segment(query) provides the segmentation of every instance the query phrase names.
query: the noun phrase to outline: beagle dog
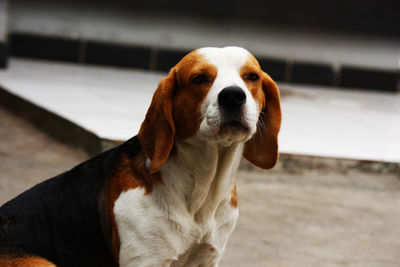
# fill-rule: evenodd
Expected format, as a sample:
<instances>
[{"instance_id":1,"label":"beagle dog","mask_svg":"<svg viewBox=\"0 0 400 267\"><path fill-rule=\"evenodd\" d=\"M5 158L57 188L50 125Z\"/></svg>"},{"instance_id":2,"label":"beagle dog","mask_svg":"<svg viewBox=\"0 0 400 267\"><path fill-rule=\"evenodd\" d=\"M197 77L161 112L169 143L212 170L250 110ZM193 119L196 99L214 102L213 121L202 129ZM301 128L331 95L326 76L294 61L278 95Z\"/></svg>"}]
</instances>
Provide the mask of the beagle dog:
<instances>
[{"instance_id":1,"label":"beagle dog","mask_svg":"<svg viewBox=\"0 0 400 267\"><path fill-rule=\"evenodd\" d=\"M235 177L242 154L251 164L264 169L270 169L276 164L278 156L278 136L281 120L280 100L278 88L271 78L262 71L257 61L247 50L237 47L201 48L186 55L159 84L138 134L126 142L26 191L0 208L0 266L217 266L221 258L238 217Z\"/></svg>"}]
</instances>

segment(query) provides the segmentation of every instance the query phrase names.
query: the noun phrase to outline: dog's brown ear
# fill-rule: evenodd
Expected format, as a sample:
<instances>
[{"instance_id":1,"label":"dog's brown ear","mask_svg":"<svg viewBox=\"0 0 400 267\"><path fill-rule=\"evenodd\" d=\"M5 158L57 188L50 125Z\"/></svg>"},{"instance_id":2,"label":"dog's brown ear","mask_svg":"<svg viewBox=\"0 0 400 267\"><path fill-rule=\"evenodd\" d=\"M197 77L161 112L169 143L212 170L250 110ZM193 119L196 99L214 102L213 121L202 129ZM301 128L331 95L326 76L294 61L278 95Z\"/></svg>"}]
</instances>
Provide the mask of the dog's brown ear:
<instances>
[{"instance_id":1,"label":"dog's brown ear","mask_svg":"<svg viewBox=\"0 0 400 267\"><path fill-rule=\"evenodd\" d=\"M268 169L274 167L278 159L278 134L280 129L281 121L280 96L278 88L275 83L267 73L263 73L262 80L263 91L265 95L265 100L262 104L264 105L260 115L257 127L257 131L252 138L245 143L244 151L243 154L246 159L252 164L263 169Z\"/></svg>"},{"instance_id":2,"label":"dog's brown ear","mask_svg":"<svg viewBox=\"0 0 400 267\"><path fill-rule=\"evenodd\" d=\"M169 76L162 79L159 84L158 87L153 96L151 104L146 114L145 119L141 125L138 135L139 140L146 154L151 161L150 169L150 173L154 173L160 170L161 168L166 162L169 156L174 143L175 131L175 127L172 115L172 99L176 84L176 77L175 70L173 69L169 72Z\"/></svg>"}]
</instances>

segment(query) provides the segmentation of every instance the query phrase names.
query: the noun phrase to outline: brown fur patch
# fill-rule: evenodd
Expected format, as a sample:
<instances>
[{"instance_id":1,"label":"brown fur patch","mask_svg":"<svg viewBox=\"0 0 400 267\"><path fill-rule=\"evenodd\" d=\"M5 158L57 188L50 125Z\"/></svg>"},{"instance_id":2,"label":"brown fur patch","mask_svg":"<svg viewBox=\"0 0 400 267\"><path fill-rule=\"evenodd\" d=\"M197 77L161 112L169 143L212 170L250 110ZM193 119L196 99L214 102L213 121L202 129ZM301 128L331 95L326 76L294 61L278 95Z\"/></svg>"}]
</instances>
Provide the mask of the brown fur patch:
<instances>
[{"instance_id":1,"label":"brown fur patch","mask_svg":"<svg viewBox=\"0 0 400 267\"><path fill-rule=\"evenodd\" d=\"M150 174L145 166L146 156L144 152L142 152L134 158L129 158L127 154L122 154L118 165L113 175L110 179L108 194L109 204L109 213L111 225L111 240L112 250L117 263L119 260L119 255L120 243L117 226L115 221L114 208L115 201L117 200L121 193L134 188L145 188L145 195L151 192L154 185L161 183L162 181L160 173Z\"/></svg>"},{"instance_id":2,"label":"brown fur patch","mask_svg":"<svg viewBox=\"0 0 400 267\"><path fill-rule=\"evenodd\" d=\"M242 77L249 89L254 99L258 102L260 114L259 121L257 127L257 131L251 139L246 142L243 155L252 164L263 169L268 169L274 167L278 159L278 135L281 123L280 97L278 88L270 76L262 71L257 60L251 55L249 60L243 66L240 71ZM246 80L246 77L251 73L257 74L259 78L258 80Z\"/></svg>"},{"instance_id":3,"label":"brown fur patch","mask_svg":"<svg viewBox=\"0 0 400 267\"><path fill-rule=\"evenodd\" d=\"M242 66L240 70L240 74L243 80L248 88L254 99L258 104L259 106L259 111L260 111L264 108L265 102L265 95L263 91L262 82L263 71L261 69L256 59L252 56L250 56L250 59ZM259 79L255 81L248 80L246 77L252 73L259 75Z\"/></svg>"},{"instance_id":4,"label":"brown fur patch","mask_svg":"<svg viewBox=\"0 0 400 267\"><path fill-rule=\"evenodd\" d=\"M175 70L172 69L168 77L161 79L161 80L153 96L152 101L146 115L145 119L141 125L138 135L141 144L146 154L151 161L150 172L153 173L158 172L165 163L169 156L174 144L175 130L175 126L172 115L173 112L172 107L172 100L176 85L176 77Z\"/></svg>"},{"instance_id":5,"label":"brown fur patch","mask_svg":"<svg viewBox=\"0 0 400 267\"><path fill-rule=\"evenodd\" d=\"M6 255L8 256L0 256L0 266L15 267L55 267L56 265L45 259L41 257L37 256L28 255L20 256L10 256Z\"/></svg>"},{"instance_id":6,"label":"brown fur patch","mask_svg":"<svg viewBox=\"0 0 400 267\"><path fill-rule=\"evenodd\" d=\"M142 146L147 155L151 160L150 172L154 173L160 170L167 160L173 150L175 138L179 138L183 140L195 135L200 124L201 114L200 108L217 74L216 67L206 62L203 57L195 51L186 56L170 71L169 75L161 80L153 96L151 104L147 112L138 134L139 139ZM197 84L192 79L199 75L207 76L208 82Z\"/></svg>"},{"instance_id":7,"label":"brown fur patch","mask_svg":"<svg viewBox=\"0 0 400 267\"><path fill-rule=\"evenodd\" d=\"M275 83L268 74L262 73L260 79L262 82L262 89L264 93L264 103L260 115L259 122L257 126L257 131L251 139L246 142L243 155L249 162L258 167L264 169L270 169L276 165L278 158L278 135L281 124L281 118L280 97L278 88Z\"/></svg>"},{"instance_id":8,"label":"brown fur patch","mask_svg":"<svg viewBox=\"0 0 400 267\"><path fill-rule=\"evenodd\" d=\"M182 59L176 66L177 88L174 94L173 105L173 117L176 129L176 136L181 139L186 139L196 134L201 121L201 106L209 91L217 75L217 68L205 60L203 56L194 51ZM194 77L202 75L207 78L208 82L197 84L193 82Z\"/></svg>"},{"instance_id":9,"label":"brown fur patch","mask_svg":"<svg viewBox=\"0 0 400 267\"><path fill-rule=\"evenodd\" d=\"M231 194L230 205L235 208L239 207L238 206L238 200L236 190L236 184L235 182L233 189L232 188Z\"/></svg>"}]
</instances>

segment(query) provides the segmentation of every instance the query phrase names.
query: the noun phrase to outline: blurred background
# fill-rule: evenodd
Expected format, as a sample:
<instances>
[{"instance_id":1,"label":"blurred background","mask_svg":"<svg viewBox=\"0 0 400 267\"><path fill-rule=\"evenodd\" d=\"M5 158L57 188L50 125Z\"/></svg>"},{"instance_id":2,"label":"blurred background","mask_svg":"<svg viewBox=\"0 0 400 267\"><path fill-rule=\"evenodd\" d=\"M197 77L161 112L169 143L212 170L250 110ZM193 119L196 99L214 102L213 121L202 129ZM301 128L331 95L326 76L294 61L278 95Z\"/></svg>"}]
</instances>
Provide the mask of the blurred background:
<instances>
[{"instance_id":1,"label":"blurred background","mask_svg":"<svg viewBox=\"0 0 400 267\"><path fill-rule=\"evenodd\" d=\"M283 118L280 136L280 161L272 171L260 171L242 162L238 176L238 193L241 216L220 266L368 266L400 267L400 152L400 35L399 18L400 2L395 0L279 1L244 0L222 1L136 1L132 0L72 1L0 0L0 205L37 183L72 167L80 162L133 136L137 133L158 82L188 51L205 46L242 46L255 55L264 70L277 82L281 92Z\"/></svg>"}]
</instances>

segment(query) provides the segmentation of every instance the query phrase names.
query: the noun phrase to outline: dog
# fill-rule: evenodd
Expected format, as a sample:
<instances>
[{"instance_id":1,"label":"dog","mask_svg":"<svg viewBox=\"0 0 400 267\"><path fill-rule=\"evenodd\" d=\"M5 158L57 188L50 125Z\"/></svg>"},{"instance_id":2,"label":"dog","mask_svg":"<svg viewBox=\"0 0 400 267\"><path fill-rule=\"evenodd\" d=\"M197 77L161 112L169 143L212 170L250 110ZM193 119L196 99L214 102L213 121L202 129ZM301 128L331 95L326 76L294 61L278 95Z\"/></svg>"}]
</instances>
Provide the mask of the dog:
<instances>
[{"instance_id":1,"label":"dog","mask_svg":"<svg viewBox=\"0 0 400 267\"><path fill-rule=\"evenodd\" d=\"M237 47L213 48L209 47L195 50L184 57L159 83L138 134L121 145L105 152L51 179L42 182L0 207L0 266L218 266L239 215L235 176L242 156L253 165L263 169L273 168L278 158L278 137L281 121L281 114L279 90L269 75L262 71L258 62L247 50Z\"/></svg>"}]
</instances>

